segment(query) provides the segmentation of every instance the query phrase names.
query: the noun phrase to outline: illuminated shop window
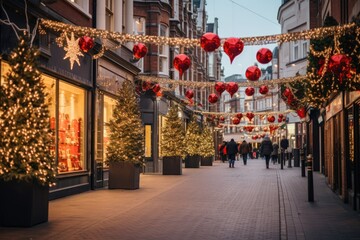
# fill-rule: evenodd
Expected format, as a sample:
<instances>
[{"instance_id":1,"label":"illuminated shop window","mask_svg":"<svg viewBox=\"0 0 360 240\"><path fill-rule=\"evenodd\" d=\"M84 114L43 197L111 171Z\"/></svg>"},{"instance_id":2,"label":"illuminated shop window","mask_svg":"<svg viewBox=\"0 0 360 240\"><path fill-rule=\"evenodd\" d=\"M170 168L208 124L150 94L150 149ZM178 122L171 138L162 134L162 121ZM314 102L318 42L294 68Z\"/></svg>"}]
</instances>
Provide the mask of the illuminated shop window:
<instances>
[{"instance_id":1,"label":"illuminated shop window","mask_svg":"<svg viewBox=\"0 0 360 240\"><path fill-rule=\"evenodd\" d=\"M152 150L151 146L152 144L151 139L151 135L152 129L151 125L145 125L145 157L147 158L151 158L152 156Z\"/></svg>"},{"instance_id":2,"label":"illuminated shop window","mask_svg":"<svg viewBox=\"0 0 360 240\"><path fill-rule=\"evenodd\" d=\"M110 129L108 124L113 117L113 112L115 108L116 104L116 100L107 96L104 96L104 100L103 117L104 130L103 131L103 159L106 160L107 146L109 142L110 133Z\"/></svg>"},{"instance_id":3,"label":"illuminated shop window","mask_svg":"<svg viewBox=\"0 0 360 240\"><path fill-rule=\"evenodd\" d=\"M59 86L59 117L58 140L59 144L58 149L58 169L59 173L63 173L86 170L85 159L85 128L84 124L85 108L85 90L60 81Z\"/></svg>"}]
</instances>

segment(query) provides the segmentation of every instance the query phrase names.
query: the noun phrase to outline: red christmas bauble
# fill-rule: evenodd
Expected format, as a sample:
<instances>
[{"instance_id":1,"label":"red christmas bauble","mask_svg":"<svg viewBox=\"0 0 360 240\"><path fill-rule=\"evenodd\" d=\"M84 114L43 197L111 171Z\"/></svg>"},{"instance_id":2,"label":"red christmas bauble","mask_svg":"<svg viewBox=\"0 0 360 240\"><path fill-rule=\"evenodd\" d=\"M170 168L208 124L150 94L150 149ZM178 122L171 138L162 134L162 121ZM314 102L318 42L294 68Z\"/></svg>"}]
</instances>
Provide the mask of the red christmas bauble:
<instances>
[{"instance_id":1,"label":"red christmas bauble","mask_svg":"<svg viewBox=\"0 0 360 240\"><path fill-rule=\"evenodd\" d=\"M282 121L285 122L286 122L286 118L283 118Z\"/></svg>"},{"instance_id":2,"label":"red christmas bauble","mask_svg":"<svg viewBox=\"0 0 360 240\"><path fill-rule=\"evenodd\" d=\"M282 118L279 117L278 120L279 123L282 122Z\"/></svg>"},{"instance_id":3,"label":"red christmas bauble","mask_svg":"<svg viewBox=\"0 0 360 240\"><path fill-rule=\"evenodd\" d=\"M146 81L145 80L142 84L142 90L145 91L149 90L151 87L151 83Z\"/></svg>"},{"instance_id":4,"label":"red christmas bauble","mask_svg":"<svg viewBox=\"0 0 360 240\"><path fill-rule=\"evenodd\" d=\"M299 117L301 118L305 118L306 116L306 111L305 107L302 107L296 110L296 111Z\"/></svg>"},{"instance_id":5,"label":"red christmas bauble","mask_svg":"<svg viewBox=\"0 0 360 240\"><path fill-rule=\"evenodd\" d=\"M351 58L346 56L347 55L340 54L336 54L331 57L329 63L329 70L339 78L341 84L344 77L349 78L351 78L353 74L352 72L353 72L357 71L351 67Z\"/></svg>"},{"instance_id":6,"label":"red christmas bauble","mask_svg":"<svg viewBox=\"0 0 360 240\"><path fill-rule=\"evenodd\" d=\"M266 64L270 62L272 59L272 52L267 48L262 48L260 49L259 49L256 55L256 58L258 62L262 64Z\"/></svg>"},{"instance_id":7,"label":"red christmas bauble","mask_svg":"<svg viewBox=\"0 0 360 240\"><path fill-rule=\"evenodd\" d=\"M220 40L220 39L217 34L213 33L206 33L201 37L200 42L201 48L202 48L207 52L211 52L215 50L221 45Z\"/></svg>"},{"instance_id":8,"label":"red christmas bauble","mask_svg":"<svg viewBox=\"0 0 360 240\"><path fill-rule=\"evenodd\" d=\"M224 116L220 116L219 119L220 122L224 122L225 121L225 117Z\"/></svg>"},{"instance_id":9,"label":"red christmas bauble","mask_svg":"<svg viewBox=\"0 0 360 240\"><path fill-rule=\"evenodd\" d=\"M253 119L255 115L251 112L248 112L246 115L246 116L249 120L250 121Z\"/></svg>"},{"instance_id":10,"label":"red christmas bauble","mask_svg":"<svg viewBox=\"0 0 360 240\"><path fill-rule=\"evenodd\" d=\"M254 128L255 127L249 126L245 127L244 126L244 130L249 131L247 132L252 132Z\"/></svg>"},{"instance_id":11,"label":"red christmas bauble","mask_svg":"<svg viewBox=\"0 0 360 240\"><path fill-rule=\"evenodd\" d=\"M251 66L249 67L248 67L245 74L247 79L252 81L256 81L260 78L261 74L261 73L260 69L256 66Z\"/></svg>"},{"instance_id":12,"label":"red christmas bauble","mask_svg":"<svg viewBox=\"0 0 360 240\"><path fill-rule=\"evenodd\" d=\"M155 84L152 89L154 93L156 93L160 91L161 89L160 84Z\"/></svg>"},{"instance_id":13,"label":"red christmas bauble","mask_svg":"<svg viewBox=\"0 0 360 240\"><path fill-rule=\"evenodd\" d=\"M263 95L267 94L269 90L267 86L265 85L261 85L263 86L260 86L259 90L260 94L264 94Z\"/></svg>"},{"instance_id":14,"label":"red christmas bauble","mask_svg":"<svg viewBox=\"0 0 360 240\"><path fill-rule=\"evenodd\" d=\"M233 94L235 94L238 90L238 84L234 82L230 82L226 84L226 90L230 95L232 98Z\"/></svg>"},{"instance_id":15,"label":"red christmas bauble","mask_svg":"<svg viewBox=\"0 0 360 240\"><path fill-rule=\"evenodd\" d=\"M267 117L268 122L272 122L271 123L275 121L275 117L272 115Z\"/></svg>"},{"instance_id":16,"label":"red christmas bauble","mask_svg":"<svg viewBox=\"0 0 360 240\"><path fill-rule=\"evenodd\" d=\"M240 123L240 119L239 119L236 117L235 116L232 120L233 124L237 125L238 124Z\"/></svg>"},{"instance_id":17,"label":"red christmas bauble","mask_svg":"<svg viewBox=\"0 0 360 240\"><path fill-rule=\"evenodd\" d=\"M218 96L215 94L213 93L209 95L208 98L209 103L216 103L218 100Z\"/></svg>"},{"instance_id":18,"label":"red christmas bauble","mask_svg":"<svg viewBox=\"0 0 360 240\"><path fill-rule=\"evenodd\" d=\"M133 56L135 59L139 59L144 57L147 53L148 49L147 49L146 45L142 44L143 43L138 43L133 46Z\"/></svg>"},{"instance_id":19,"label":"red christmas bauble","mask_svg":"<svg viewBox=\"0 0 360 240\"><path fill-rule=\"evenodd\" d=\"M183 54L180 54L176 56L173 61L174 68L178 70L180 74L180 79L182 76L183 72L187 70L190 66L191 65L191 61L189 57L187 55Z\"/></svg>"},{"instance_id":20,"label":"red christmas bauble","mask_svg":"<svg viewBox=\"0 0 360 240\"><path fill-rule=\"evenodd\" d=\"M237 56L242 52L244 47L244 43L238 38L227 38L223 45L224 52L229 56L230 60L231 64L233 60L233 59Z\"/></svg>"},{"instance_id":21,"label":"red christmas bauble","mask_svg":"<svg viewBox=\"0 0 360 240\"><path fill-rule=\"evenodd\" d=\"M219 95L219 97L222 93L223 92L224 92L226 88L226 84L223 82L217 82L215 85L215 89L216 91Z\"/></svg>"},{"instance_id":22,"label":"red christmas bauble","mask_svg":"<svg viewBox=\"0 0 360 240\"><path fill-rule=\"evenodd\" d=\"M185 95L188 99L192 99L194 95L193 91L191 89L187 89L189 90L186 90Z\"/></svg>"},{"instance_id":23,"label":"red christmas bauble","mask_svg":"<svg viewBox=\"0 0 360 240\"><path fill-rule=\"evenodd\" d=\"M257 140L258 138L258 136L257 135L253 135L252 138L253 140Z\"/></svg>"},{"instance_id":24,"label":"red christmas bauble","mask_svg":"<svg viewBox=\"0 0 360 240\"><path fill-rule=\"evenodd\" d=\"M283 95L286 97L290 97L288 96L292 95L291 90L288 88L286 88L283 93Z\"/></svg>"},{"instance_id":25,"label":"red christmas bauble","mask_svg":"<svg viewBox=\"0 0 360 240\"><path fill-rule=\"evenodd\" d=\"M241 113L237 113L236 116L239 120L241 120L243 116L243 114Z\"/></svg>"},{"instance_id":26,"label":"red christmas bauble","mask_svg":"<svg viewBox=\"0 0 360 240\"><path fill-rule=\"evenodd\" d=\"M279 114L278 116L281 120L284 116L283 114Z\"/></svg>"},{"instance_id":27,"label":"red christmas bauble","mask_svg":"<svg viewBox=\"0 0 360 240\"><path fill-rule=\"evenodd\" d=\"M80 48L83 52L87 52L94 47L94 41L91 37L85 36L84 36L80 38L78 42Z\"/></svg>"},{"instance_id":28,"label":"red christmas bauble","mask_svg":"<svg viewBox=\"0 0 360 240\"><path fill-rule=\"evenodd\" d=\"M245 94L248 96L252 96L255 92L255 91L253 87L247 87L245 90Z\"/></svg>"}]
</instances>

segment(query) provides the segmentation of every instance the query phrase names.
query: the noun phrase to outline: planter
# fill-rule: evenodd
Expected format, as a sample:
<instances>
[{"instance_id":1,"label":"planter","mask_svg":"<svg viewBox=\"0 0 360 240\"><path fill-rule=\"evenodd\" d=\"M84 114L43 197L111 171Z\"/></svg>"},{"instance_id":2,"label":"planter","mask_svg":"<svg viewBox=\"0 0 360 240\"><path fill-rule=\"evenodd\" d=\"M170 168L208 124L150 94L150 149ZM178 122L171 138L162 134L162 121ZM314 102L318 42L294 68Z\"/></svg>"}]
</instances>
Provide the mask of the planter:
<instances>
[{"instance_id":1,"label":"planter","mask_svg":"<svg viewBox=\"0 0 360 240\"><path fill-rule=\"evenodd\" d=\"M201 160L201 166L212 166L213 164L213 157L202 157Z\"/></svg>"},{"instance_id":2,"label":"planter","mask_svg":"<svg viewBox=\"0 0 360 240\"><path fill-rule=\"evenodd\" d=\"M185 168L199 168L200 166L200 162L201 156L197 155L193 156L187 156L185 160Z\"/></svg>"},{"instance_id":3,"label":"planter","mask_svg":"<svg viewBox=\"0 0 360 240\"><path fill-rule=\"evenodd\" d=\"M30 227L48 221L49 191L49 187L40 185L36 183L21 181L15 181L15 180L6 182L1 180L0 183L0 226L9 227Z\"/></svg>"},{"instance_id":4,"label":"planter","mask_svg":"<svg viewBox=\"0 0 360 240\"><path fill-rule=\"evenodd\" d=\"M133 163L129 162L110 162L109 167L109 184L108 188L111 189L128 189L132 190L137 189L139 188L140 172L140 168L139 166L135 166Z\"/></svg>"},{"instance_id":5,"label":"planter","mask_svg":"<svg viewBox=\"0 0 360 240\"><path fill-rule=\"evenodd\" d=\"M166 156L168 157L163 157L163 175L182 175L182 160L180 156Z\"/></svg>"}]
</instances>

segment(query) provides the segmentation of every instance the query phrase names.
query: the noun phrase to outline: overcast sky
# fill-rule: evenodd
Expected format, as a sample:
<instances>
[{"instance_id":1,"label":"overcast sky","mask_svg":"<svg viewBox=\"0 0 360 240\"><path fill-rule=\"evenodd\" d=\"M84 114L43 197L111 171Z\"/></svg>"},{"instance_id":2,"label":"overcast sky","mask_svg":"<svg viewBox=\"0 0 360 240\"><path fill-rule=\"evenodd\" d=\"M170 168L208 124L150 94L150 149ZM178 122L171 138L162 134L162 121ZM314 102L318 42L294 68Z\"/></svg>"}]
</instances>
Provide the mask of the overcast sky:
<instances>
[{"instance_id":1,"label":"overcast sky","mask_svg":"<svg viewBox=\"0 0 360 240\"><path fill-rule=\"evenodd\" d=\"M208 16L208 22L214 22L216 16L218 18L219 26L219 38L238 37L242 37L259 36L277 34L281 33L281 28L277 20L277 16L278 10L281 4L281 0L206 0L207 4L206 9ZM235 58L232 64L230 64L230 60L227 54L223 52L222 61L222 65L225 69L225 78L233 74L241 74L245 77L245 72L248 67L254 65L256 61L256 53L260 48L265 47L269 48L272 51L277 45L273 44L261 46L260 45L252 46L245 46L243 52ZM269 64L257 64L261 68L266 68Z\"/></svg>"}]
</instances>

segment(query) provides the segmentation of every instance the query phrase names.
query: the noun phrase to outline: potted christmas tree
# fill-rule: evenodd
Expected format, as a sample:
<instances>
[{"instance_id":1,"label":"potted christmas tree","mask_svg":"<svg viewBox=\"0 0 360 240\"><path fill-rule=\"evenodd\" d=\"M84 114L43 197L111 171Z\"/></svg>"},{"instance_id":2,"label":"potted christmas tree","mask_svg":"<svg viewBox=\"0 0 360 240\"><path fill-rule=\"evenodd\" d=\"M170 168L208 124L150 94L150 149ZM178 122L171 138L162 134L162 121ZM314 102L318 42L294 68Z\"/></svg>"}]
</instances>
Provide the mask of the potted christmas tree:
<instances>
[{"instance_id":1,"label":"potted christmas tree","mask_svg":"<svg viewBox=\"0 0 360 240\"><path fill-rule=\"evenodd\" d=\"M202 134L202 141L201 152L202 150L201 166L212 166L213 162L213 158L215 154L214 143L212 134L209 128L208 127L204 127Z\"/></svg>"},{"instance_id":2,"label":"potted christmas tree","mask_svg":"<svg viewBox=\"0 0 360 240\"><path fill-rule=\"evenodd\" d=\"M183 124L181 120L178 116L178 106L174 105L169 110L165 127L162 130L161 149L161 153L163 157L163 175L182 175L182 158L185 154L184 141L185 136L185 132Z\"/></svg>"},{"instance_id":3,"label":"potted christmas tree","mask_svg":"<svg viewBox=\"0 0 360 240\"><path fill-rule=\"evenodd\" d=\"M186 132L185 141L185 147L187 156L185 160L185 168L199 168L200 161L202 152L201 151L201 147L202 143L201 138L202 138L201 129L197 122L195 117L193 116L189 124Z\"/></svg>"},{"instance_id":4,"label":"potted christmas tree","mask_svg":"<svg viewBox=\"0 0 360 240\"><path fill-rule=\"evenodd\" d=\"M49 186L54 185L56 170L54 156L49 149L54 145L50 129L49 100L44 90L45 86L41 79L41 75L38 69L37 62L39 51L31 46L30 35L25 32L23 36L19 34L19 44L8 57L10 69L5 75L3 84L0 88L0 170L0 226L28 227L48 221L48 208Z\"/></svg>"},{"instance_id":5,"label":"potted christmas tree","mask_svg":"<svg viewBox=\"0 0 360 240\"><path fill-rule=\"evenodd\" d=\"M109 123L110 134L109 143L107 147L107 162L109 165L109 189L138 189L140 180L140 170L144 163L144 130L139 109L138 100L135 94L134 84L130 80L125 80L118 92L117 102L113 114L113 118Z\"/></svg>"}]
</instances>

